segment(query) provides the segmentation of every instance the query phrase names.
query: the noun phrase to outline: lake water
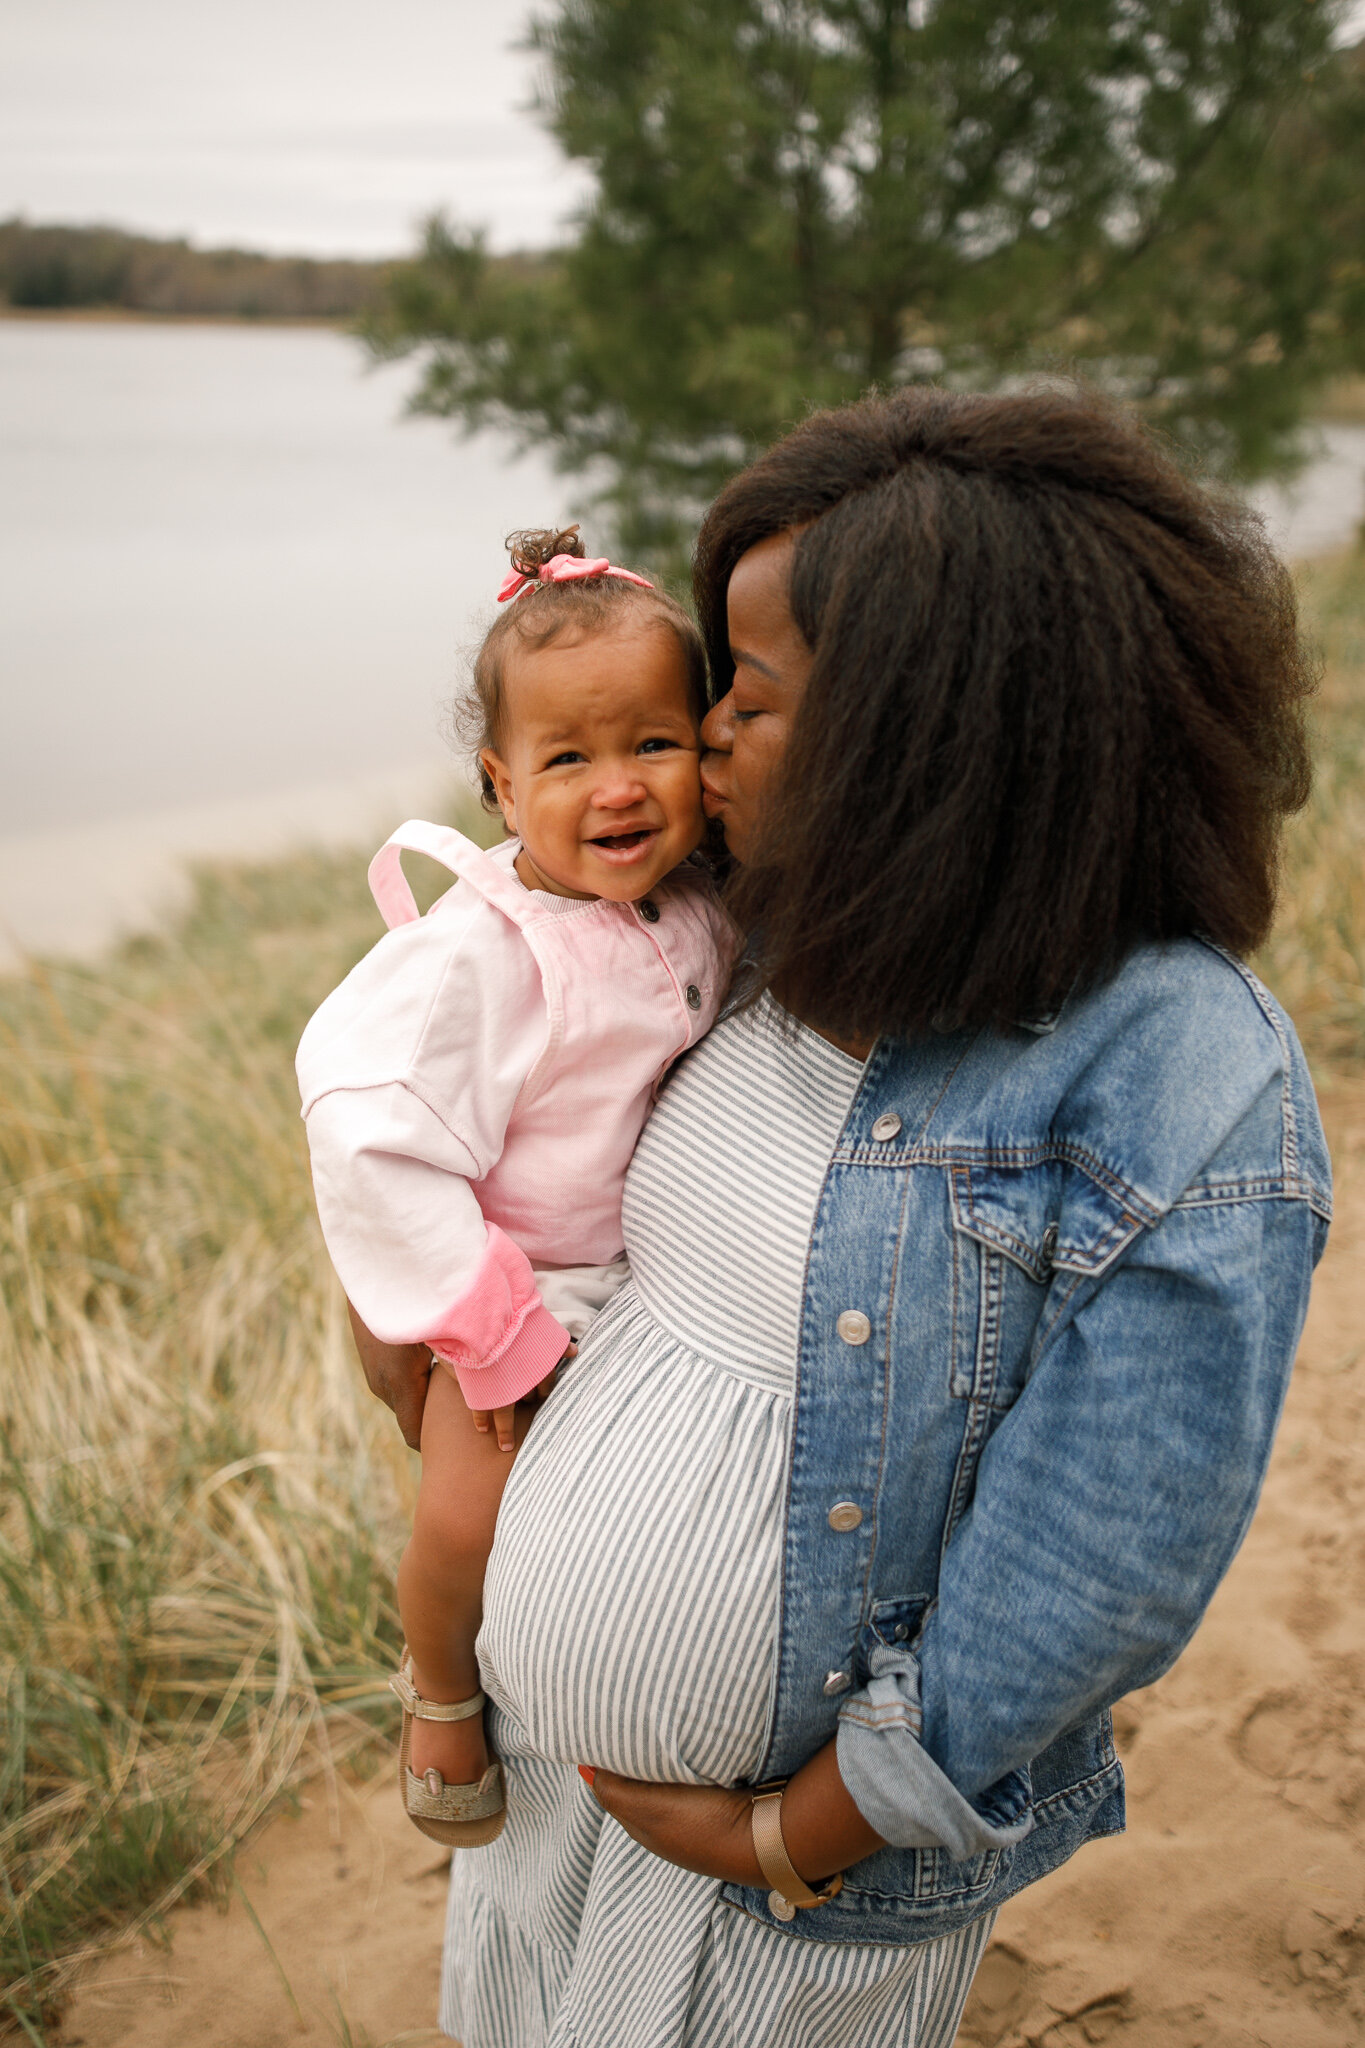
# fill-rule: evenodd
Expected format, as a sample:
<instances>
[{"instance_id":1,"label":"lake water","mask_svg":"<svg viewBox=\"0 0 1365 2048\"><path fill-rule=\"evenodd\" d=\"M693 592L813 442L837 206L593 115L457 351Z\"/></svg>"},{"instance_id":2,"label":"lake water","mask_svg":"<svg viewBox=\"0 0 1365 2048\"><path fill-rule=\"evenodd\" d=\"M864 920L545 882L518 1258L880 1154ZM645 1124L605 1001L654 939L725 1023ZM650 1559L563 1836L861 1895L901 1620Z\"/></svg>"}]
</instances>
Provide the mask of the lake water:
<instances>
[{"instance_id":1,"label":"lake water","mask_svg":"<svg viewBox=\"0 0 1365 2048\"><path fill-rule=\"evenodd\" d=\"M165 898L186 855L278 849L296 840L365 838L437 800L458 773L446 737L448 706L462 678L462 654L493 614L506 530L570 515L575 489L535 456L516 461L494 437L462 441L440 423L401 419L410 366L367 372L358 345L333 331L29 320L0 322L0 949L88 950ZM1287 551L1313 553L1347 539L1365 508L1365 428L1334 428L1294 497L1265 500Z\"/></svg>"},{"instance_id":2,"label":"lake water","mask_svg":"<svg viewBox=\"0 0 1365 2048\"><path fill-rule=\"evenodd\" d=\"M503 533L563 515L574 493L539 460L516 461L490 436L463 442L441 423L402 419L410 368L368 372L358 344L331 331L216 326L0 321L0 926L27 945L89 948L121 920L136 922L181 855L278 848L290 839L364 835L427 802L455 772L445 729L465 647L487 623L506 564Z\"/></svg>"},{"instance_id":3,"label":"lake water","mask_svg":"<svg viewBox=\"0 0 1365 2048\"><path fill-rule=\"evenodd\" d=\"M459 674L459 648L490 610L506 563L500 542L509 525L540 523L571 495L541 464L512 465L491 441L461 444L441 423L399 419L409 370L366 374L359 345L331 331L13 321L0 324L0 557L5 719L0 811L8 831L44 824L56 804L89 820L439 758L441 713Z\"/></svg>"}]
</instances>

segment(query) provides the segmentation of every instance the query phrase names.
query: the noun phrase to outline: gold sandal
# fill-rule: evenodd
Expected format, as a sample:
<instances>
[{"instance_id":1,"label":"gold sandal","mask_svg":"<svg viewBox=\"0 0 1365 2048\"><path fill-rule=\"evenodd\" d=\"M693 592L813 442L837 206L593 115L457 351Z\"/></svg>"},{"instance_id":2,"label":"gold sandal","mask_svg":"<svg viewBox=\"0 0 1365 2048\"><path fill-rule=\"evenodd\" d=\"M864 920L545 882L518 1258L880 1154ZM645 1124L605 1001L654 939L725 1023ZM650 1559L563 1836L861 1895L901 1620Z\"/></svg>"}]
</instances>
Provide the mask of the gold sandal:
<instances>
[{"instance_id":1,"label":"gold sandal","mask_svg":"<svg viewBox=\"0 0 1365 2048\"><path fill-rule=\"evenodd\" d=\"M473 1718L486 1704L482 1690L463 1702L439 1703L423 1700L413 1685L411 1657L405 1645L398 1673L388 1681L404 1709L398 1769L405 1810L415 1826L425 1835L448 1846L471 1848L488 1844L502 1832L506 1816L505 1795L500 1764L495 1759L475 1784L448 1785L434 1766L419 1778L410 1767L412 1722L416 1719L447 1722Z\"/></svg>"}]
</instances>

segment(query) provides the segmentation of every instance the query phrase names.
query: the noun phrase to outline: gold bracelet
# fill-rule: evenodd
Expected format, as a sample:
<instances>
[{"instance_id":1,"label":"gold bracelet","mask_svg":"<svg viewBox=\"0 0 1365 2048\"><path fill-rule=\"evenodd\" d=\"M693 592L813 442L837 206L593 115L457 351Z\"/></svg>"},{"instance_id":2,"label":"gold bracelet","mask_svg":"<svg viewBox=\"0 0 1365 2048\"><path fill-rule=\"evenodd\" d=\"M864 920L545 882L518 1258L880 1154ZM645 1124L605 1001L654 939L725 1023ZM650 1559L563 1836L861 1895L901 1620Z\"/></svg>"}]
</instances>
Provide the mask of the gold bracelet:
<instances>
[{"instance_id":1,"label":"gold bracelet","mask_svg":"<svg viewBox=\"0 0 1365 2048\"><path fill-rule=\"evenodd\" d=\"M753 1795L751 1810L752 1839L755 1855L764 1878L770 1887L768 1905L775 1918L790 1923L798 1910L821 1906L831 1901L842 1890L843 1878L841 1873L829 1879L821 1891L816 1892L801 1878L790 1861L783 1837L780 1814L785 1784L764 1788Z\"/></svg>"}]
</instances>

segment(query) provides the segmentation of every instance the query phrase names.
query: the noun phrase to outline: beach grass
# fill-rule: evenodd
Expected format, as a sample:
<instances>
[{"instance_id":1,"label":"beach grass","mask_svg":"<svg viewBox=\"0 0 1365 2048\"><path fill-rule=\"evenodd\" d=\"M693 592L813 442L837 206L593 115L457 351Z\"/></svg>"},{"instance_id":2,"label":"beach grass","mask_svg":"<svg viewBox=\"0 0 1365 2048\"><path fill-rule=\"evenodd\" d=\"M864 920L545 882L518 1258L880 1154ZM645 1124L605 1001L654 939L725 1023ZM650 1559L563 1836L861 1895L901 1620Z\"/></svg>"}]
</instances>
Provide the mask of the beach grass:
<instances>
[{"instance_id":1,"label":"beach grass","mask_svg":"<svg viewBox=\"0 0 1365 2048\"><path fill-rule=\"evenodd\" d=\"M357 855L316 855L273 866L201 870L189 911L166 935L127 943L96 970L55 964L0 984L0 1460L0 2016L30 2040L45 2040L73 1972L114 1934L153 1920L177 1899L222 1888L231 1847L293 1783L361 1753L396 1712L383 1685L400 1643L391 1583L412 1496L412 1464L387 1414L365 1391L314 1220L291 1054L308 1012L381 932Z\"/></svg>"},{"instance_id":2,"label":"beach grass","mask_svg":"<svg viewBox=\"0 0 1365 2048\"><path fill-rule=\"evenodd\" d=\"M1307 808L1289 824L1278 913L1273 935L1254 964L1292 1015L1316 1074L1365 1064L1365 542L1359 547L1301 568L1299 582L1306 616L1323 656L1323 682L1313 709L1316 780Z\"/></svg>"},{"instance_id":3,"label":"beach grass","mask_svg":"<svg viewBox=\"0 0 1365 2048\"><path fill-rule=\"evenodd\" d=\"M51 964L0 984L0 1458L0 2029L39 2044L55 2040L63 1994L84 1962L133 1928L152 1929L177 1899L225 1891L233 1848L256 1821L308 1775L364 1762L395 1719L383 1682L399 1647L392 1581L413 1492L413 1461L360 1377L314 1219L292 1069L293 1046L308 1012L379 933L358 855L312 855L275 865L202 869L187 913L162 935L128 942L95 968ZM1319 770L1314 798L1290 830L1280 924L1257 965L1293 1011L1319 1075L1365 1064L1365 556L1355 553L1306 569L1302 588L1326 661L1316 718Z\"/></svg>"}]
</instances>

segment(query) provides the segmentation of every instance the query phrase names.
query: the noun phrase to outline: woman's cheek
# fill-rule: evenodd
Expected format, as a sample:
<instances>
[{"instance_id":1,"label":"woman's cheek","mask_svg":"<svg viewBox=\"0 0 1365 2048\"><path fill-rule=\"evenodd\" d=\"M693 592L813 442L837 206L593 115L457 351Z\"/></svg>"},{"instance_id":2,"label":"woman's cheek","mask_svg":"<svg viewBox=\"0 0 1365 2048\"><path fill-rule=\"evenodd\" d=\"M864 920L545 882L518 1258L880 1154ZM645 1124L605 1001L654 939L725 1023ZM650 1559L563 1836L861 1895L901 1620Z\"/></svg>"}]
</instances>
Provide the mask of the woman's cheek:
<instances>
[{"instance_id":1,"label":"woman's cheek","mask_svg":"<svg viewBox=\"0 0 1365 2048\"><path fill-rule=\"evenodd\" d=\"M745 812L746 823L751 824L760 813L782 755L785 733L777 729L776 720L763 720L761 731L755 727L740 728L737 733L733 759L735 793Z\"/></svg>"},{"instance_id":2,"label":"woman's cheek","mask_svg":"<svg viewBox=\"0 0 1365 2048\"><path fill-rule=\"evenodd\" d=\"M680 758L672 780L670 810L680 817L684 817L700 826L704 824L703 793L700 771L700 752Z\"/></svg>"}]
</instances>

